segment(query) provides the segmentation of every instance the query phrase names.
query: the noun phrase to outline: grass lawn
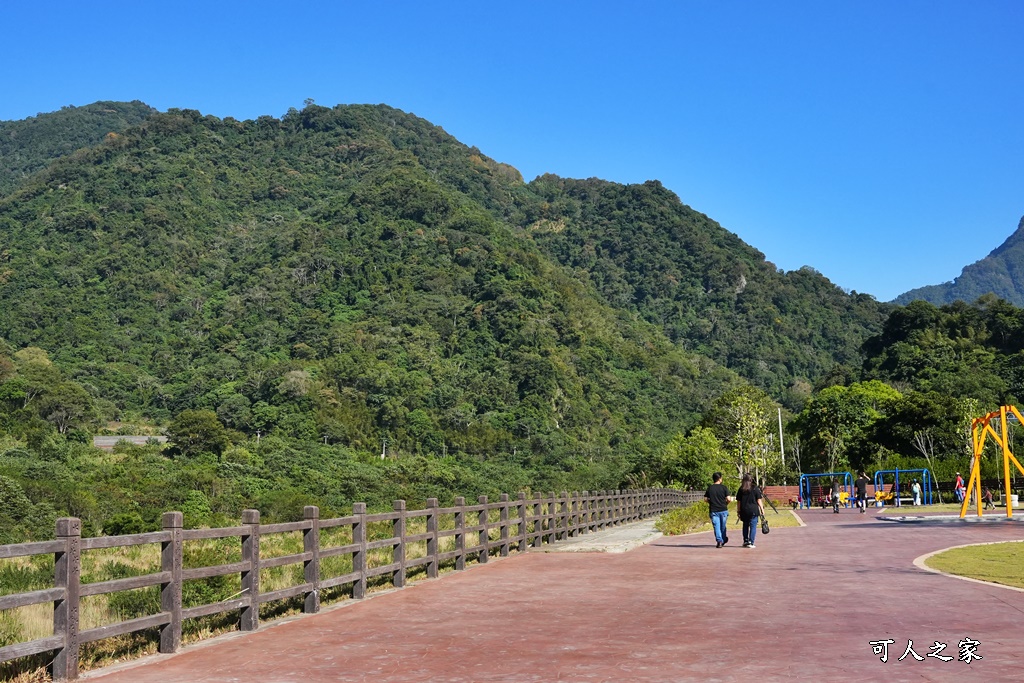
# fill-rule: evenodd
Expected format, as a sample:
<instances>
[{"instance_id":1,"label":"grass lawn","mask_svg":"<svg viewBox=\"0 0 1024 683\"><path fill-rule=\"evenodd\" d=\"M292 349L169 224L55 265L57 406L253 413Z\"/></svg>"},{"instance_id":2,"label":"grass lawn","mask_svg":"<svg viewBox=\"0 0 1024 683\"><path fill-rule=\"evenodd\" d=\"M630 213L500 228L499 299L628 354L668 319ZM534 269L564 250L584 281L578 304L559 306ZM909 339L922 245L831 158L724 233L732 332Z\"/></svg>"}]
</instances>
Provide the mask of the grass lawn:
<instances>
[{"instance_id":1,"label":"grass lawn","mask_svg":"<svg viewBox=\"0 0 1024 683\"><path fill-rule=\"evenodd\" d=\"M663 515L655 525L658 530L667 535L676 535L696 533L712 530L706 503L701 502L686 508L673 510ZM766 507L766 516L771 527L775 528L800 526L800 522L791 512L789 508L780 506L777 513ZM727 530L741 532L742 524L732 505L729 516Z\"/></svg>"},{"instance_id":2,"label":"grass lawn","mask_svg":"<svg viewBox=\"0 0 1024 683\"><path fill-rule=\"evenodd\" d=\"M960 503L943 503L937 504L916 506L910 505L903 505L899 507L888 505L876 511L880 514L902 515L928 513L959 513L960 509ZM989 509L988 513L995 512ZM1005 514L1005 508L1002 513Z\"/></svg>"},{"instance_id":3,"label":"grass lawn","mask_svg":"<svg viewBox=\"0 0 1024 683\"><path fill-rule=\"evenodd\" d=\"M959 514L960 510L961 504L956 502L938 504L917 506L905 505L898 507L888 505L876 511L880 514L901 515L905 515L929 513ZM1006 508L997 504L994 509L987 510L983 510L984 515L996 515L1005 516L1006 512ZM977 516L977 509L975 504L968 507L967 514ZM1019 506L1015 506L1016 511Z\"/></svg>"},{"instance_id":4,"label":"grass lawn","mask_svg":"<svg viewBox=\"0 0 1024 683\"><path fill-rule=\"evenodd\" d=\"M1024 588L1024 542L1006 542L951 549L937 554L927 559L925 563L931 568L957 575L1015 587Z\"/></svg>"}]
</instances>

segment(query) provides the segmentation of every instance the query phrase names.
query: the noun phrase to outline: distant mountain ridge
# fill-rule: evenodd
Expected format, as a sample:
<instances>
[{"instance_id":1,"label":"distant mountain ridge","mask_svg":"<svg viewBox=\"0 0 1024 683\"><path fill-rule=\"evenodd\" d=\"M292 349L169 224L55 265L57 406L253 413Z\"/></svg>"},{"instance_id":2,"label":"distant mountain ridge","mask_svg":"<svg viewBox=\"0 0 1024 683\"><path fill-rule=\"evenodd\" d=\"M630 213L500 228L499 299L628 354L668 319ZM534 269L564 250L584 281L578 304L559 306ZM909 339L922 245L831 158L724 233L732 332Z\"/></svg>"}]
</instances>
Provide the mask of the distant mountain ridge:
<instances>
[{"instance_id":1,"label":"distant mountain ridge","mask_svg":"<svg viewBox=\"0 0 1024 683\"><path fill-rule=\"evenodd\" d=\"M1024 217L1022 217L1015 232L985 258L965 267L960 276L949 282L917 288L900 295L893 302L904 306L914 300L923 300L938 305L948 304L958 300L970 303L982 296L990 293L1019 307L1024 305Z\"/></svg>"},{"instance_id":2,"label":"distant mountain ridge","mask_svg":"<svg viewBox=\"0 0 1024 683\"><path fill-rule=\"evenodd\" d=\"M99 101L82 107L69 106L55 112L43 113L22 120L0 121L0 196L9 192L23 180L56 159L70 154L79 149L99 144L110 133L118 133L143 121L158 110L140 101L126 102Z\"/></svg>"}]
</instances>

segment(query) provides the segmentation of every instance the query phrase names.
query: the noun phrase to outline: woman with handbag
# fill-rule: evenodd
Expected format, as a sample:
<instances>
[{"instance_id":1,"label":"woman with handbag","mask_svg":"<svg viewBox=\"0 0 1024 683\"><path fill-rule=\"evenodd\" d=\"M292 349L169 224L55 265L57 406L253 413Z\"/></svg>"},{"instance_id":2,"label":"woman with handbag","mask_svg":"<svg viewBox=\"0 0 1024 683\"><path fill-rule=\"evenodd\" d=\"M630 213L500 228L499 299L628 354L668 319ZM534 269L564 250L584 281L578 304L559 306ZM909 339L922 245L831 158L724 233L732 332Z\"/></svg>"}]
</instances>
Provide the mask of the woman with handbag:
<instances>
[{"instance_id":1,"label":"woman with handbag","mask_svg":"<svg viewBox=\"0 0 1024 683\"><path fill-rule=\"evenodd\" d=\"M755 548L754 542L759 518L764 515L763 498L761 491L754 483L750 474L744 474L739 488L736 495L738 514L742 522L744 547Z\"/></svg>"}]
</instances>

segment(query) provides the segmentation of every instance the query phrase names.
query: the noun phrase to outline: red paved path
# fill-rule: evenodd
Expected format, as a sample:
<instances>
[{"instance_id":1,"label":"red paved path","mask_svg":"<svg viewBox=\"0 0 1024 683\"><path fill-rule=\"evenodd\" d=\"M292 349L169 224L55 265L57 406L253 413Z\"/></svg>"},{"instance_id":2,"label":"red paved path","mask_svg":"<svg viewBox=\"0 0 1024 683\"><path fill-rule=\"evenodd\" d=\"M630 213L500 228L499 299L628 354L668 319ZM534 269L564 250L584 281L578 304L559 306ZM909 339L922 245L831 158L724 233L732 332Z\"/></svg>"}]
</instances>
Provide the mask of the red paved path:
<instances>
[{"instance_id":1,"label":"red paved path","mask_svg":"<svg viewBox=\"0 0 1024 683\"><path fill-rule=\"evenodd\" d=\"M1018 524L898 524L850 511L802 510L807 528L778 528L751 550L730 546L717 551L709 534L661 539L625 554L529 554L498 561L324 613L193 648L89 679L110 683L259 681L264 682L415 681L472 682L501 681L705 681L850 680L887 681L1024 681L1024 593L928 573L912 566L914 557L940 548L969 543L1023 538L1024 528ZM909 641L923 658L935 641L945 642L953 660L898 661ZM976 652L985 658L969 665L957 660L957 644L966 636L981 642ZM886 664L873 654L869 641L893 638Z\"/></svg>"}]
</instances>

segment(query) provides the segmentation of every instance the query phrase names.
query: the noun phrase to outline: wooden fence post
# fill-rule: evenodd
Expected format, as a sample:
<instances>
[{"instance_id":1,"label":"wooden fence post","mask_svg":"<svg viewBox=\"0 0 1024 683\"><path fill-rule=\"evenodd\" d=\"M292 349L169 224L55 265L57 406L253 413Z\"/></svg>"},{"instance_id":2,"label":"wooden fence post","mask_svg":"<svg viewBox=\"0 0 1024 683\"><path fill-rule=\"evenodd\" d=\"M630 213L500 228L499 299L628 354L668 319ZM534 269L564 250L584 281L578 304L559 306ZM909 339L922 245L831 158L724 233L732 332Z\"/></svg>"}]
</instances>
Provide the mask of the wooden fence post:
<instances>
[{"instance_id":1,"label":"wooden fence post","mask_svg":"<svg viewBox=\"0 0 1024 683\"><path fill-rule=\"evenodd\" d=\"M242 526L247 528L242 537L242 561L248 565L248 569L241 573L241 581L243 593L248 597L248 605L241 610L240 627L241 631L255 631L259 628L260 564L260 511L253 509L245 509L242 514Z\"/></svg>"},{"instance_id":2,"label":"wooden fence post","mask_svg":"<svg viewBox=\"0 0 1024 683\"><path fill-rule=\"evenodd\" d=\"M558 522L557 499L556 492L549 492L547 508L548 534L548 543L552 544L557 540L558 528L557 530Z\"/></svg>"},{"instance_id":3,"label":"wooden fence post","mask_svg":"<svg viewBox=\"0 0 1024 683\"><path fill-rule=\"evenodd\" d=\"M576 537L578 534L578 492L573 491L569 496L568 509L568 519L567 528L569 537Z\"/></svg>"},{"instance_id":4,"label":"wooden fence post","mask_svg":"<svg viewBox=\"0 0 1024 683\"><path fill-rule=\"evenodd\" d=\"M439 553L438 532L438 498L429 498L426 502L426 506L428 510L426 518L426 531L429 535L426 544L426 549L427 555L430 559L427 565L427 574L428 578L436 578L439 573L439 562L438 557Z\"/></svg>"},{"instance_id":5,"label":"wooden fence post","mask_svg":"<svg viewBox=\"0 0 1024 683\"><path fill-rule=\"evenodd\" d=\"M393 563L398 565L392 575L392 582L395 588L401 588L405 586L406 572L406 550L405 546L406 526L406 500L394 500L394 510L397 514L392 524L393 531L392 535L396 540L393 550Z\"/></svg>"},{"instance_id":6,"label":"wooden fence post","mask_svg":"<svg viewBox=\"0 0 1024 683\"><path fill-rule=\"evenodd\" d=\"M500 556L505 557L509 555L510 548L509 533L509 495L506 493L501 493L499 499L501 506L499 512L500 534L500 546L499 550Z\"/></svg>"},{"instance_id":7,"label":"wooden fence post","mask_svg":"<svg viewBox=\"0 0 1024 683\"><path fill-rule=\"evenodd\" d=\"M456 497L454 502L456 508L454 524L455 526L455 570L460 571L465 569L465 497Z\"/></svg>"},{"instance_id":8,"label":"wooden fence post","mask_svg":"<svg viewBox=\"0 0 1024 683\"><path fill-rule=\"evenodd\" d=\"M357 502L352 505L354 520L352 524L352 542L356 547L352 555L353 572L358 575L353 584L353 599L365 599L367 588L367 542L366 513L366 504Z\"/></svg>"},{"instance_id":9,"label":"wooden fence post","mask_svg":"<svg viewBox=\"0 0 1024 683\"><path fill-rule=\"evenodd\" d=\"M521 553L526 551L527 543L527 524L526 519L527 515L526 492L519 492L517 498L517 505L518 531L517 536L518 540L517 547L517 551Z\"/></svg>"},{"instance_id":10,"label":"wooden fence post","mask_svg":"<svg viewBox=\"0 0 1024 683\"><path fill-rule=\"evenodd\" d=\"M478 496L478 504L483 506L478 515L478 524L482 527L478 533L478 543L481 547L478 554L478 564L484 564L488 562L489 554L489 532L488 528L489 520L489 512L487 508L488 496Z\"/></svg>"},{"instance_id":11,"label":"wooden fence post","mask_svg":"<svg viewBox=\"0 0 1024 683\"><path fill-rule=\"evenodd\" d=\"M559 504L559 515L562 528L559 536L560 540L566 540L569 535L569 523L570 519L569 514L569 494L566 490L561 493Z\"/></svg>"},{"instance_id":12,"label":"wooden fence post","mask_svg":"<svg viewBox=\"0 0 1024 683\"><path fill-rule=\"evenodd\" d=\"M52 664L52 676L54 680L63 680L76 679L78 675L79 645L79 623L81 560L81 521L77 518L59 518L56 522L56 538L64 542L63 550L55 554L55 587L64 589L63 598L54 602L54 635L64 636L64 646L58 650Z\"/></svg>"},{"instance_id":13,"label":"wooden fence post","mask_svg":"<svg viewBox=\"0 0 1024 683\"><path fill-rule=\"evenodd\" d=\"M170 572L170 581L161 584L161 610L170 614L171 621L160 628L159 653L174 653L180 648L182 633L182 582L183 560L183 512L167 512L162 514L162 529L171 534L170 540L162 542L161 553L161 571Z\"/></svg>"},{"instance_id":14,"label":"wooden fence post","mask_svg":"<svg viewBox=\"0 0 1024 683\"><path fill-rule=\"evenodd\" d=\"M304 562L304 581L311 585L310 590L305 596L303 612L309 614L320 612L320 529L319 506L304 506L304 519L310 523L310 528L303 531L303 545L304 553L310 554L310 559Z\"/></svg>"}]
</instances>

